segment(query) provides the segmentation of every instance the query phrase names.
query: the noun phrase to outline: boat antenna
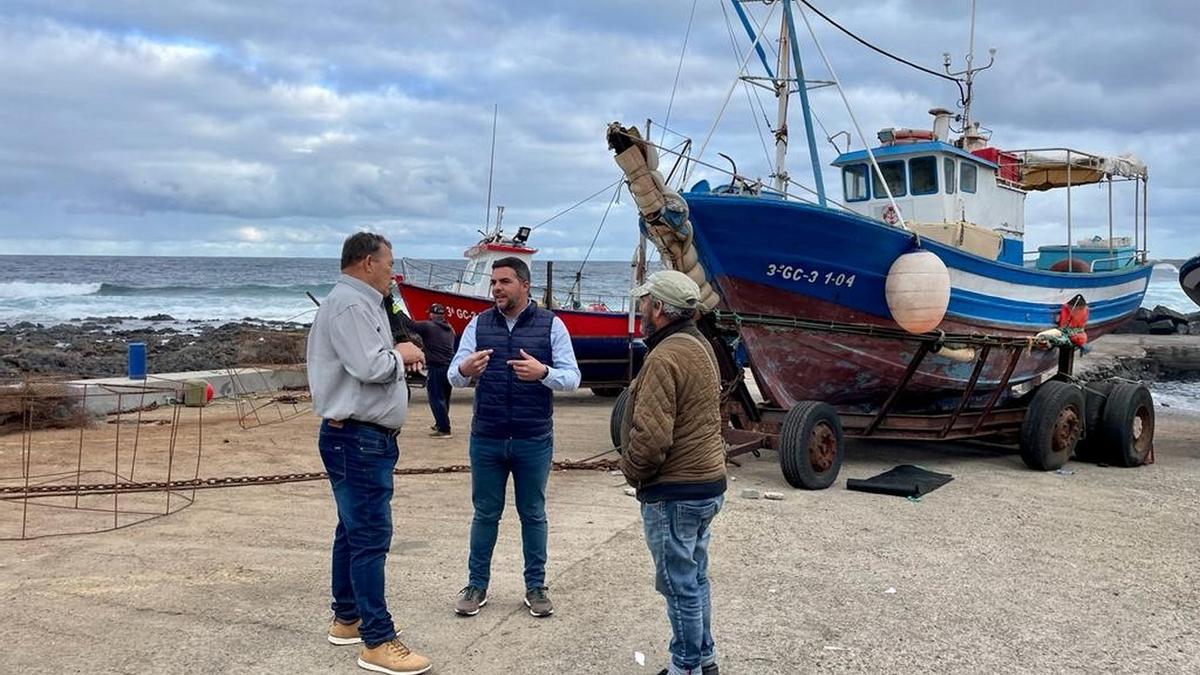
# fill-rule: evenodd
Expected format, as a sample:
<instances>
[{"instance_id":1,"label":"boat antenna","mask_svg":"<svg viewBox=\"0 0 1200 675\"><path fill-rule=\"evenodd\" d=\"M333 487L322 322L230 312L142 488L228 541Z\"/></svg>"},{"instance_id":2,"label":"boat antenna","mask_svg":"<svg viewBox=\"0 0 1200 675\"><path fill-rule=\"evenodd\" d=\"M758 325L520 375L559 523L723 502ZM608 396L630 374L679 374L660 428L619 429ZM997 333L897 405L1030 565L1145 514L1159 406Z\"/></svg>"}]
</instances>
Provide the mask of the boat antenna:
<instances>
[{"instance_id":1,"label":"boat antenna","mask_svg":"<svg viewBox=\"0 0 1200 675\"><path fill-rule=\"evenodd\" d=\"M943 65L948 75L957 79L961 76L964 87L964 91L960 104L963 110L962 115L962 130L964 134L971 128L970 111L972 96L973 76L978 73L993 66L996 48L989 48L989 60L987 64L979 68L973 68L973 60L976 14L976 1L972 0L968 49L965 59L965 68L957 72L950 71L951 57L949 52L943 53Z\"/></svg>"},{"instance_id":2,"label":"boat antenna","mask_svg":"<svg viewBox=\"0 0 1200 675\"><path fill-rule=\"evenodd\" d=\"M490 229L491 207L494 161L496 134L496 130L498 114L498 104L494 104L493 124L489 168L487 199L487 204L485 210L485 229ZM499 220L497 220L497 228L499 225Z\"/></svg>"}]
</instances>

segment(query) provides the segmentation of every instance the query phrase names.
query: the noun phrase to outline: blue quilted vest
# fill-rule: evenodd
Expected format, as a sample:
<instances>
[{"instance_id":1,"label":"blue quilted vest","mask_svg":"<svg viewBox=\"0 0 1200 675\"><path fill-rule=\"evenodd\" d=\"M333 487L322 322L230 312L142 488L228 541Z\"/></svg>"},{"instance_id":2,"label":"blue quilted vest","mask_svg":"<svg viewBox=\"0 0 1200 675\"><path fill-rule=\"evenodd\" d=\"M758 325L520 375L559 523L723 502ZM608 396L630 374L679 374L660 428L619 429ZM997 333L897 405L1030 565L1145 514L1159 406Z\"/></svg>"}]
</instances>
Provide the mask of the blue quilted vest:
<instances>
[{"instance_id":1,"label":"blue quilted vest","mask_svg":"<svg viewBox=\"0 0 1200 675\"><path fill-rule=\"evenodd\" d=\"M551 331L555 314L530 303L510 332L503 314L494 307L480 314L476 323L476 350L493 349L486 369L478 378L474 399L473 434L490 439L523 439L534 438L552 433L552 391L540 381L526 382L519 379L506 361L520 358L521 349L548 366L553 365Z\"/></svg>"}]
</instances>

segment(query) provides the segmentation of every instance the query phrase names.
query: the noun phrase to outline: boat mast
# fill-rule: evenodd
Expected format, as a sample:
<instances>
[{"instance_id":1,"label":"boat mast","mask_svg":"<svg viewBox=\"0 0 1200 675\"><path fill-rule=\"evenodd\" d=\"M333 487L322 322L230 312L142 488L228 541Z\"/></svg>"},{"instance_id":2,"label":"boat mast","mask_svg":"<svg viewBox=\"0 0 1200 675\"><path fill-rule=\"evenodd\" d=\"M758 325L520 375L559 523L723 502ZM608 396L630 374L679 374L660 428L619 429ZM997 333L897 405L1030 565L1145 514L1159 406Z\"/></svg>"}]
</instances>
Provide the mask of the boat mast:
<instances>
[{"instance_id":1,"label":"boat mast","mask_svg":"<svg viewBox=\"0 0 1200 675\"><path fill-rule=\"evenodd\" d=\"M950 69L951 59L949 52L943 52L943 65L948 75L957 78L961 76L964 87L964 97L962 103L963 110L962 115L962 132L965 136L972 127L970 112L972 97L973 75L989 68L994 64L995 48L989 48L989 61L985 66L978 68L973 68L973 57L976 15L976 1L972 0L968 51L965 57L965 70L952 73Z\"/></svg>"},{"instance_id":2,"label":"boat mast","mask_svg":"<svg viewBox=\"0 0 1200 675\"><path fill-rule=\"evenodd\" d=\"M774 131L776 156L775 160L774 185L776 191L787 194L788 176L785 165L788 141L787 116L791 84L789 76L790 67L789 50L789 32L785 13L781 19L781 23L775 85L777 100L777 124Z\"/></svg>"},{"instance_id":3,"label":"boat mast","mask_svg":"<svg viewBox=\"0 0 1200 675\"><path fill-rule=\"evenodd\" d=\"M490 232L491 207L494 160L497 121L498 113L498 104L494 104L493 126L489 167L487 198L487 203L485 209L485 231ZM499 230L499 214L498 214L496 226Z\"/></svg>"},{"instance_id":4,"label":"boat mast","mask_svg":"<svg viewBox=\"0 0 1200 675\"><path fill-rule=\"evenodd\" d=\"M817 149L813 127L811 110L807 93L807 84L800 55L796 30L791 7L791 0L784 0L784 18L786 25L786 32L790 36L791 46L791 54L795 68L797 87L801 103L802 118L805 124L805 130L819 206L826 206L826 198L819 156Z\"/></svg>"}]
</instances>

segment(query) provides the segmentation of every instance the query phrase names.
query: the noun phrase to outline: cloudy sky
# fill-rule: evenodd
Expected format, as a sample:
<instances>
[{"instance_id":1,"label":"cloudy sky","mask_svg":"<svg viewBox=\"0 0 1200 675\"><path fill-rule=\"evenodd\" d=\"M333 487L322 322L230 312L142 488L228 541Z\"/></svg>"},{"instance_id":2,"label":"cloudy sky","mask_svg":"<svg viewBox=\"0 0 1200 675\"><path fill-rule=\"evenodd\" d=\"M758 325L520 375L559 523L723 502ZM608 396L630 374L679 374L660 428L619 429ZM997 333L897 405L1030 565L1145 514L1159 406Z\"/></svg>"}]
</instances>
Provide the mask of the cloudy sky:
<instances>
[{"instance_id":1,"label":"cloudy sky","mask_svg":"<svg viewBox=\"0 0 1200 675\"><path fill-rule=\"evenodd\" d=\"M617 180L618 172L603 141L606 122L664 121L700 143L720 109L739 66L720 0L605 0L601 2L490 0L291 2L204 0L180 3L121 0L5 0L0 15L0 253L335 256L345 234L364 227L388 234L404 256L456 257L484 224L493 105L499 108L492 204L506 205L505 225L535 225ZM978 77L974 110L999 147L1068 146L1104 153L1135 152L1150 166L1151 255L1180 258L1200 252L1200 188L1187 159L1199 141L1200 87L1200 10L1192 0L1066 2L979 0L977 65L996 47L996 65ZM928 127L930 106L955 107L955 86L874 55L810 14L810 19L868 136L885 126ZM960 68L968 40L969 0L817 0L815 4L861 37L936 70L947 50ZM741 174L767 176L761 104L773 119L774 98L737 86L704 157L713 161L721 151L736 158ZM552 258L580 259L596 234L612 193L608 192L538 229L532 241ZM637 232L630 198L622 193L597 240L593 259L627 259ZM1066 205L1060 194L1029 199L1027 248L1060 240ZM853 128L836 92L823 88L812 93L813 109L829 134ZM1079 227L1105 228L1100 189L1076 190ZM797 117L790 163L794 178L812 184ZM826 79L829 75L800 21L808 79ZM1132 193L1117 189L1118 230L1131 228ZM673 104L671 94L692 7L696 10ZM821 163L826 166L836 153L818 128ZM754 5L751 13L763 22L772 8ZM826 183L840 192L835 173L826 169ZM749 44L735 23L738 51Z\"/></svg>"}]
</instances>

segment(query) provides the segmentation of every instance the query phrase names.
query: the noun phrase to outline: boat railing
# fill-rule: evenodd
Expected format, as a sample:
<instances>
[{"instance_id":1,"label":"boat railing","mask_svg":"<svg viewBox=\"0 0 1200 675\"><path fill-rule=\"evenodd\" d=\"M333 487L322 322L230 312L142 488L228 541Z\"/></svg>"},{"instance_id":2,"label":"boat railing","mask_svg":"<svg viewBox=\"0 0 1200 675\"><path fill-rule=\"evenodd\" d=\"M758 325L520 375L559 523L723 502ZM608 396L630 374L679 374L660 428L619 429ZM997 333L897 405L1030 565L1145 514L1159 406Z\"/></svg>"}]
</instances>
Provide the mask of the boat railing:
<instances>
[{"instance_id":1,"label":"boat railing","mask_svg":"<svg viewBox=\"0 0 1200 675\"><path fill-rule=\"evenodd\" d=\"M434 289L452 292L457 287L474 285L478 280L476 272L460 267L434 261L410 258L401 258L401 272L407 281ZM627 295L615 294L581 293L573 286L563 292L560 287L553 290L554 308L586 310L602 306L609 311L624 312L629 310L629 299ZM531 284L531 296L545 303L547 286L543 284Z\"/></svg>"},{"instance_id":2,"label":"boat railing","mask_svg":"<svg viewBox=\"0 0 1200 675\"><path fill-rule=\"evenodd\" d=\"M1039 191L1065 187L1066 199L1066 221L1068 262L1073 260L1075 251L1072 188L1084 185L1105 183L1107 187L1107 215L1109 250L1110 256L1116 257L1114 242L1113 184L1131 181L1134 185L1133 246L1135 261L1140 264L1148 260L1148 175L1144 164L1130 157L1108 157L1066 147L1046 147L1004 151L1017 157L1022 170L1022 189ZM1032 176L1035 168L1040 168L1042 173L1038 182L1034 183Z\"/></svg>"}]
</instances>

